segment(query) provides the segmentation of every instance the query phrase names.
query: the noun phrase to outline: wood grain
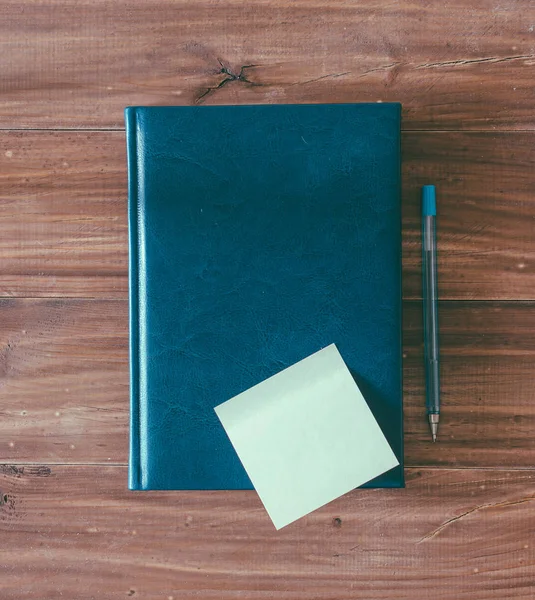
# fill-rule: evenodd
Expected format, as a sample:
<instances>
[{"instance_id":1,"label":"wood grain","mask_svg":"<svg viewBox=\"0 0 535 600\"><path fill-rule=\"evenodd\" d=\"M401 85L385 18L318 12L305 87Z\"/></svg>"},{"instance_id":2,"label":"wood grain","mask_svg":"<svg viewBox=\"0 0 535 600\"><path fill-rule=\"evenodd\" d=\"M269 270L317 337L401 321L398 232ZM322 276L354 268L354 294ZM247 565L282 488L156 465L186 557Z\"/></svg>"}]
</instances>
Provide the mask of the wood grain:
<instances>
[{"instance_id":1,"label":"wood grain","mask_svg":"<svg viewBox=\"0 0 535 600\"><path fill-rule=\"evenodd\" d=\"M535 136L531 134L436 133L432 134L411 133L403 136L403 289L405 298L421 298L421 209L420 190L422 185L434 182L437 186L438 206L437 226L439 273L439 297L443 299L487 300L492 299L535 299L535 171Z\"/></svg>"},{"instance_id":2,"label":"wood grain","mask_svg":"<svg viewBox=\"0 0 535 600\"><path fill-rule=\"evenodd\" d=\"M19 461L84 462L125 462L127 458L128 432L128 309L126 300L101 302L66 299L48 300L1 300L0 346L2 350L0 361L2 403L0 407L0 460Z\"/></svg>"},{"instance_id":3,"label":"wood grain","mask_svg":"<svg viewBox=\"0 0 535 600\"><path fill-rule=\"evenodd\" d=\"M207 103L270 103L402 101L405 129L534 129L533 99L535 74L535 5L529 1L508 2L452 0L436 4L426 1L385 3L374 0L356 3L349 0L296 0L289 2L267 0L246 6L240 1L145 0L138 2L48 0L21 2L3 0L0 27L4 58L0 73L0 119L2 128L123 128L122 112L125 105L151 105Z\"/></svg>"},{"instance_id":4,"label":"wood grain","mask_svg":"<svg viewBox=\"0 0 535 600\"><path fill-rule=\"evenodd\" d=\"M532 599L535 580L535 471L408 470L407 490L357 490L276 533L254 492L127 493L125 467L86 467L43 465L1 467L0 471L1 595L3 600L75 598L79 600L132 597L147 600L220 599L355 600L428 598L430 594L444 600Z\"/></svg>"},{"instance_id":5,"label":"wood grain","mask_svg":"<svg viewBox=\"0 0 535 600\"><path fill-rule=\"evenodd\" d=\"M58 132L3 132L0 136L0 222L1 226L0 251L2 266L0 277L0 296L84 296L127 297L127 260L126 164L124 135L120 134L105 134Z\"/></svg>"},{"instance_id":6,"label":"wood grain","mask_svg":"<svg viewBox=\"0 0 535 600\"><path fill-rule=\"evenodd\" d=\"M532 599L535 586L534 406L535 372L535 209L534 190L535 5L531 0L415 2L328 0L261 1L113 0L3 0L1 14L0 115L0 365L0 600L123 599L367 600L429 598L444 600ZM123 108L129 105L355 102L398 101L403 102L403 196L404 376L406 463L407 490L358 490L276 533L254 492L127 493L128 379L126 169ZM431 445L424 416L420 302L420 261L419 186L432 182L439 186L439 279L441 303L443 413L438 444Z\"/></svg>"},{"instance_id":7,"label":"wood grain","mask_svg":"<svg viewBox=\"0 0 535 600\"><path fill-rule=\"evenodd\" d=\"M428 427L423 417L425 392L423 369L423 338L420 302L406 302L404 313L404 362L405 458L408 465L483 466L529 467L535 463L535 448L532 435L535 430L535 405L532 400L535 387L535 339L531 333L535 327L535 304L531 302L500 303L496 302L441 302L439 308L441 352L441 421L438 445L430 443Z\"/></svg>"},{"instance_id":8,"label":"wood grain","mask_svg":"<svg viewBox=\"0 0 535 600\"><path fill-rule=\"evenodd\" d=\"M2 403L0 410L0 462L91 463L127 463L128 409L127 301L71 300L2 300L0 306L3 318L0 324ZM431 445L424 410L421 308L419 302L406 302L404 314L404 342L405 456L407 465L434 465L462 467L530 467L535 463L533 390L535 385L535 303L514 302L510 303L446 302L440 305L443 407L439 444Z\"/></svg>"},{"instance_id":9,"label":"wood grain","mask_svg":"<svg viewBox=\"0 0 535 600\"><path fill-rule=\"evenodd\" d=\"M0 254L2 258L0 296L127 298L127 238L125 141L123 132L2 132L0 136ZM535 133L410 132L403 135L403 277L405 298L419 298L421 294L419 191L422 184L434 181L439 187L439 272L440 296L445 299L535 299L535 202L532 191L535 186Z\"/></svg>"}]
</instances>

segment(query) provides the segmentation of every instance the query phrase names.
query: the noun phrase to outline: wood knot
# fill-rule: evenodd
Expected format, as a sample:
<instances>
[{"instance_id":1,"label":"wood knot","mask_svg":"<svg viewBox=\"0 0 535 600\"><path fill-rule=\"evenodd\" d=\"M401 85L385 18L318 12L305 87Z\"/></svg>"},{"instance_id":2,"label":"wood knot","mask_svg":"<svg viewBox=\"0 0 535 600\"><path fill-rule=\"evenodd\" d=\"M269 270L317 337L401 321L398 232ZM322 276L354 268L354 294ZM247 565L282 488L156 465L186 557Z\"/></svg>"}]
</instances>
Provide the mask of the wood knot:
<instances>
[{"instance_id":1,"label":"wood knot","mask_svg":"<svg viewBox=\"0 0 535 600\"><path fill-rule=\"evenodd\" d=\"M342 525L342 519L339 517L334 517L332 521L333 526L336 528L340 528Z\"/></svg>"}]
</instances>

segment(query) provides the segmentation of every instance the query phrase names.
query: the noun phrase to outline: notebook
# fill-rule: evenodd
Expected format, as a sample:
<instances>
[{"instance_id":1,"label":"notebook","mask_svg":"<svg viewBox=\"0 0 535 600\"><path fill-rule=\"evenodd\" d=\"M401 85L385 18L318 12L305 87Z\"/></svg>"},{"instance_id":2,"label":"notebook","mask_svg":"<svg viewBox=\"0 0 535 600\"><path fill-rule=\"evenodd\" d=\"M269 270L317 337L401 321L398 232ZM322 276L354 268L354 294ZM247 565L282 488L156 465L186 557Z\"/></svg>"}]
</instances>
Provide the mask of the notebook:
<instances>
[{"instance_id":1,"label":"notebook","mask_svg":"<svg viewBox=\"0 0 535 600\"><path fill-rule=\"evenodd\" d=\"M130 350L131 398L129 484L130 489L248 489L253 487L213 408L332 343L336 345L401 465L366 484L373 487L403 487L403 456L401 344L400 104L373 104L161 107L132 107L125 110L128 163L130 259Z\"/></svg>"}]
</instances>

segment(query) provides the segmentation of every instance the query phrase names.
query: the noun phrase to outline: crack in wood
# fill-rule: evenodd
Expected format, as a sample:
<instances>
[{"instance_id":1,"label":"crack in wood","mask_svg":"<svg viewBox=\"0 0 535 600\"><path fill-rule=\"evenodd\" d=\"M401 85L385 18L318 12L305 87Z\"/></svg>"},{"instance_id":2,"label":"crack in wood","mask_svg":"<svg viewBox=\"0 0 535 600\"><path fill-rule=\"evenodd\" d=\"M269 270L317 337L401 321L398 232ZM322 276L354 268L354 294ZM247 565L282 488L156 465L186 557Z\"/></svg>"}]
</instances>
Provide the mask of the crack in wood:
<instances>
[{"instance_id":1,"label":"crack in wood","mask_svg":"<svg viewBox=\"0 0 535 600\"><path fill-rule=\"evenodd\" d=\"M246 70L260 66L255 64L250 64L241 66L239 73L235 73L231 68L227 66L219 59L218 60L221 67L219 74L223 74L227 76L216 86L208 87L204 92L200 94L196 100L196 103L200 103L210 94L222 88L231 82L236 81L242 82L250 85L251 86L262 86L263 84L254 82L248 79L246 75Z\"/></svg>"},{"instance_id":2,"label":"crack in wood","mask_svg":"<svg viewBox=\"0 0 535 600\"><path fill-rule=\"evenodd\" d=\"M196 103L201 103L208 96L232 82L237 81L245 83L251 86L263 86L263 84L252 81L246 76L246 70L260 66L256 64L251 64L243 65L237 73L223 63L222 59L217 59L221 68L219 74L225 75L225 78L220 81L218 85L206 88L196 99ZM510 61L519 60L535 59L535 54L528 54L524 55L519 55L503 57L494 56L471 59L462 59L414 65L415 70L461 66L475 64L492 63L492 64ZM300 81L289 84L289 87L301 85L306 85L327 79L336 79L344 76L353 74L353 71L340 72L330 73L303 81ZM389 71L403 65L412 66L410 63L405 63L398 61L366 70L355 76L361 78L376 72Z\"/></svg>"},{"instance_id":3,"label":"crack in wood","mask_svg":"<svg viewBox=\"0 0 535 600\"><path fill-rule=\"evenodd\" d=\"M446 521L432 531L421 538L416 544L419 544L435 537L450 525L474 513L491 508L498 508L511 506L521 504L535 500L535 496L531 496L517 500L478 505Z\"/></svg>"},{"instance_id":4,"label":"crack in wood","mask_svg":"<svg viewBox=\"0 0 535 600\"><path fill-rule=\"evenodd\" d=\"M366 71L365 71L359 75L359 78L363 77L371 73L389 70L394 68L402 64L401 62L394 62L389 64L370 69Z\"/></svg>"},{"instance_id":5,"label":"crack in wood","mask_svg":"<svg viewBox=\"0 0 535 600\"><path fill-rule=\"evenodd\" d=\"M331 78L333 79L341 77L345 75L351 74L351 71L345 71L347 72L336 73L332 73L317 77L309 80L294 82L289 87L300 85L305 85L325 79Z\"/></svg>"},{"instance_id":6,"label":"crack in wood","mask_svg":"<svg viewBox=\"0 0 535 600\"><path fill-rule=\"evenodd\" d=\"M526 55L520 55L505 57L485 57L474 59L463 59L431 63L424 63L415 66L415 69L436 68L455 66L460 66L472 64L487 63L497 63L515 60L531 59L535 58L535 54L530 54Z\"/></svg>"}]
</instances>

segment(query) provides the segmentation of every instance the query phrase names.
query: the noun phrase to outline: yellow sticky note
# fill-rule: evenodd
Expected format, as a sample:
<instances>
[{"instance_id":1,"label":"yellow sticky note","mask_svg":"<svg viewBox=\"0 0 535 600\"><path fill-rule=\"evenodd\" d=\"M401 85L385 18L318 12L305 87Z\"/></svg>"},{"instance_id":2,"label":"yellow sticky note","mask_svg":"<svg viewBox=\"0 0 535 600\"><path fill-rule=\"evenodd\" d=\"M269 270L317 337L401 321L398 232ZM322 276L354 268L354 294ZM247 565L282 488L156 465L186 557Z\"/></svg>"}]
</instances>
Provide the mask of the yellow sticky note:
<instances>
[{"instance_id":1,"label":"yellow sticky note","mask_svg":"<svg viewBox=\"0 0 535 600\"><path fill-rule=\"evenodd\" d=\"M399 464L387 441L335 345L332 344L218 406L214 409L275 526L279 529L385 472Z\"/></svg>"}]
</instances>

